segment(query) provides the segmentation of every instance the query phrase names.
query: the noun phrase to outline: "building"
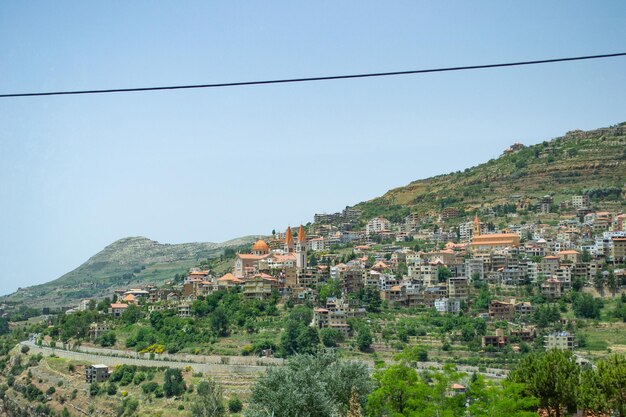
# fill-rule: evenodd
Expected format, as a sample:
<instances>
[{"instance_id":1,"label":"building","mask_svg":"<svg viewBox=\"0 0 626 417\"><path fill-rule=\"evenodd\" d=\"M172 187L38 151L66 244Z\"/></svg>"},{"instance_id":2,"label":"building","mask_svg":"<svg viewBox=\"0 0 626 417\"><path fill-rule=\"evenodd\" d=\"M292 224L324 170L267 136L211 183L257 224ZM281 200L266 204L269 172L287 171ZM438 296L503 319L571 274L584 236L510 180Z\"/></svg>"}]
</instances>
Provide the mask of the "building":
<instances>
[{"instance_id":1,"label":"building","mask_svg":"<svg viewBox=\"0 0 626 417\"><path fill-rule=\"evenodd\" d=\"M495 300L492 300L489 306L489 317L493 320L508 320L512 319L515 315L515 304L513 303Z\"/></svg>"},{"instance_id":2,"label":"building","mask_svg":"<svg viewBox=\"0 0 626 417\"><path fill-rule=\"evenodd\" d=\"M470 244L470 250L474 253L487 253L499 250L503 250L512 247L518 247L520 243L520 239L519 235L512 233L500 233L496 234L474 235Z\"/></svg>"},{"instance_id":3,"label":"building","mask_svg":"<svg viewBox=\"0 0 626 417\"><path fill-rule=\"evenodd\" d=\"M542 283L541 288L542 295L546 296L546 297L551 299L560 298L562 294L562 283L556 278L551 278Z\"/></svg>"},{"instance_id":4,"label":"building","mask_svg":"<svg viewBox=\"0 0 626 417\"><path fill-rule=\"evenodd\" d=\"M248 280L246 280L243 286L243 294L248 299L259 299L263 300L271 297L273 292L278 290L278 281L272 276L265 274L259 274Z\"/></svg>"},{"instance_id":5,"label":"building","mask_svg":"<svg viewBox=\"0 0 626 417\"><path fill-rule=\"evenodd\" d=\"M501 348L505 346L508 342L508 337L504 335L504 331L501 329L496 329L495 335L488 335L482 336L482 347L484 348L488 347L497 348Z\"/></svg>"},{"instance_id":6,"label":"building","mask_svg":"<svg viewBox=\"0 0 626 417\"><path fill-rule=\"evenodd\" d=\"M544 336L544 346L546 350L554 349L567 350L574 351L576 344L576 340L574 335L568 332L557 332Z\"/></svg>"},{"instance_id":7,"label":"building","mask_svg":"<svg viewBox=\"0 0 626 417\"><path fill-rule=\"evenodd\" d=\"M111 314L115 317L120 317L123 313L128 307L128 305L127 304L117 303L112 303L110 306L109 310L109 314Z\"/></svg>"},{"instance_id":8,"label":"building","mask_svg":"<svg viewBox=\"0 0 626 417\"><path fill-rule=\"evenodd\" d=\"M89 336L92 341L93 341L97 339L105 333L109 331L110 329L107 323L100 323L94 322L90 324L89 329Z\"/></svg>"},{"instance_id":9,"label":"building","mask_svg":"<svg viewBox=\"0 0 626 417\"><path fill-rule=\"evenodd\" d=\"M101 364L92 365L86 366L85 371L86 383L102 382L107 381L110 375L108 366Z\"/></svg>"},{"instance_id":10,"label":"building","mask_svg":"<svg viewBox=\"0 0 626 417\"><path fill-rule=\"evenodd\" d=\"M626 237L612 237L612 248L611 252L612 256L612 260L616 263L626 263Z\"/></svg>"},{"instance_id":11,"label":"building","mask_svg":"<svg viewBox=\"0 0 626 417\"><path fill-rule=\"evenodd\" d=\"M576 196L572 196L572 207L575 209L582 209L587 208L590 206L590 202L589 195L574 195Z\"/></svg>"},{"instance_id":12,"label":"building","mask_svg":"<svg viewBox=\"0 0 626 417\"><path fill-rule=\"evenodd\" d=\"M448 279L448 298L455 298L461 300L467 300L469 296L469 290L468 279L464 277L452 277Z\"/></svg>"},{"instance_id":13,"label":"building","mask_svg":"<svg viewBox=\"0 0 626 417\"><path fill-rule=\"evenodd\" d=\"M553 197L549 195L547 195L540 199L540 213L545 214L550 213L551 208L553 203Z\"/></svg>"},{"instance_id":14,"label":"building","mask_svg":"<svg viewBox=\"0 0 626 417\"><path fill-rule=\"evenodd\" d=\"M385 232L389 232L391 229L391 222L383 217L376 217L368 221L366 225L366 234L368 235L377 234Z\"/></svg>"},{"instance_id":15,"label":"building","mask_svg":"<svg viewBox=\"0 0 626 417\"><path fill-rule=\"evenodd\" d=\"M439 313L443 313L458 314L461 310L461 301L458 299L443 297L434 301L434 307Z\"/></svg>"}]
</instances>

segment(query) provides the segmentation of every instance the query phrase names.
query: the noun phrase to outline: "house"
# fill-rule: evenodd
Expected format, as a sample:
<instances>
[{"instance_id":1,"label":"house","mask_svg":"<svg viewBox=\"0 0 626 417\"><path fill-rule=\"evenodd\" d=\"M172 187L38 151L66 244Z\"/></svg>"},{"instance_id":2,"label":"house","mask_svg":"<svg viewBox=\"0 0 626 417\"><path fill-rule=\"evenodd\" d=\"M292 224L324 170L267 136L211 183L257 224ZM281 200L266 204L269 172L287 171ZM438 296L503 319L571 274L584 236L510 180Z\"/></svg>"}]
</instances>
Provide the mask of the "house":
<instances>
[{"instance_id":1,"label":"house","mask_svg":"<svg viewBox=\"0 0 626 417\"><path fill-rule=\"evenodd\" d=\"M128 307L128 304L116 303L112 303L110 306L109 310L109 314L112 314L114 318L115 317L120 317L123 313Z\"/></svg>"},{"instance_id":2,"label":"house","mask_svg":"<svg viewBox=\"0 0 626 417\"><path fill-rule=\"evenodd\" d=\"M327 327L335 329L348 336L350 329L347 319L364 317L367 311L363 308L353 307L350 303L343 299L331 298L327 298L326 308L315 308L313 318L311 325L318 328L323 328Z\"/></svg>"},{"instance_id":3,"label":"house","mask_svg":"<svg viewBox=\"0 0 626 417\"><path fill-rule=\"evenodd\" d=\"M258 274L245 282L243 286L243 294L248 299L266 299L270 298L273 292L278 290L278 280L271 276L266 274Z\"/></svg>"},{"instance_id":4,"label":"house","mask_svg":"<svg viewBox=\"0 0 626 417\"><path fill-rule=\"evenodd\" d=\"M495 335L488 335L482 336L482 347L485 348L487 347L500 348L504 347L508 342L508 337L504 335L504 331L501 329L496 329Z\"/></svg>"},{"instance_id":5,"label":"house","mask_svg":"<svg viewBox=\"0 0 626 417\"><path fill-rule=\"evenodd\" d=\"M551 278L543 282L541 286L541 293L548 298L554 299L556 298L560 298L562 294L562 283L556 278Z\"/></svg>"},{"instance_id":6,"label":"house","mask_svg":"<svg viewBox=\"0 0 626 417\"><path fill-rule=\"evenodd\" d=\"M391 222L383 217L376 217L368 221L366 225L366 233L368 236L374 234L378 234L391 231Z\"/></svg>"},{"instance_id":7,"label":"house","mask_svg":"<svg viewBox=\"0 0 626 417\"><path fill-rule=\"evenodd\" d=\"M185 318L191 317L191 308L190 304L186 303L180 303L177 307L177 313L178 317Z\"/></svg>"},{"instance_id":8,"label":"house","mask_svg":"<svg viewBox=\"0 0 626 417\"><path fill-rule=\"evenodd\" d=\"M465 277L452 277L448 279L448 288L447 293L449 298L455 298L461 300L466 300L469 296L469 290L468 279Z\"/></svg>"},{"instance_id":9,"label":"house","mask_svg":"<svg viewBox=\"0 0 626 417\"><path fill-rule=\"evenodd\" d=\"M611 249L612 260L617 263L626 263L626 237L613 237L612 240L612 251Z\"/></svg>"},{"instance_id":10,"label":"house","mask_svg":"<svg viewBox=\"0 0 626 417\"><path fill-rule=\"evenodd\" d=\"M434 301L434 307L439 313L443 313L458 314L461 309L461 302L459 299L443 297Z\"/></svg>"},{"instance_id":11,"label":"house","mask_svg":"<svg viewBox=\"0 0 626 417\"><path fill-rule=\"evenodd\" d=\"M549 334L544 337L544 346L546 350L554 349L567 350L573 351L576 346L576 340L574 335L568 332L554 332L556 333Z\"/></svg>"},{"instance_id":12,"label":"house","mask_svg":"<svg viewBox=\"0 0 626 417\"><path fill-rule=\"evenodd\" d=\"M572 197L572 207L575 209L581 209L588 208L590 205L590 200L589 195L575 195L573 196Z\"/></svg>"},{"instance_id":13,"label":"house","mask_svg":"<svg viewBox=\"0 0 626 417\"><path fill-rule=\"evenodd\" d=\"M102 382L106 381L110 375L108 366L101 364L97 364L93 365L85 366L85 375L87 383Z\"/></svg>"},{"instance_id":14,"label":"house","mask_svg":"<svg viewBox=\"0 0 626 417\"><path fill-rule=\"evenodd\" d=\"M561 262L573 264L579 263L581 259L581 255L579 251L575 250L564 250L559 252L558 251L557 255L560 261Z\"/></svg>"},{"instance_id":15,"label":"house","mask_svg":"<svg viewBox=\"0 0 626 417\"><path fill-rule=\"evenodd\" d=\"M494 300L492 300L489 306L489 317L493 320L511 320L515 315L515 304L509 302Z\"/></svg>"},{"instance_id":16,"label":"house","mask_svg":"<svg viewBox=\"0 0 626 417\"><path fill-rule=\"evenodd\" d=\"M109 325L106 323L100 323L94 322L90 324L89 329L89 336L92 341L97 339L102 335L110 330Z\"/></svg>"},{"instance_id":17,"label":"house","mask_svg":"<svg viewBox=\"0 0 626 417\"><path fill-rule=\"evenodd\" d=\"M236 277L231 273L228 273L221 277L217 279L217 283L218 289L223 290L221 289L227 290L236 287L241 286L244 282L244 281Z\"/></svg>"}]
</instances>

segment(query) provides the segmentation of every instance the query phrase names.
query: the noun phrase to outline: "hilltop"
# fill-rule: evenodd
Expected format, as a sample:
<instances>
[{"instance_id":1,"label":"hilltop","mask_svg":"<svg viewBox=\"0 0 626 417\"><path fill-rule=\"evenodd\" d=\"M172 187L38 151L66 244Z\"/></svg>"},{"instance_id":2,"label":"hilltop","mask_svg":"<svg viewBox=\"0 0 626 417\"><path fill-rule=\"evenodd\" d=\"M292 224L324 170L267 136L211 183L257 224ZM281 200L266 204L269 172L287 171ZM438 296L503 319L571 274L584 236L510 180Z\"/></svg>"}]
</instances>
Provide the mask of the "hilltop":
<instances>
[{"instance_id":1,"label":"hilltop","mask_svg":"<svg viewBox=\"0 0 626 417\"><path fill-rule=\"evenodd\" d=\"M109 296L114 289L149 284L160 284L173 278L175 274L185 272L203 260L219 256L227 248L237 248L253 241L255 237L247 236L220 243L198 243L164 244L142 237L129 237L121 239L109 245L77 268L55 280L44 284L23 288L12 294L0 298L0 302L17 303L25 303L30 307L51 307L76 305L80 299Z\"/></svg>"},{"instance_id":2,"label":"hilltop","mask_svg":"<svg viewBox=\"0 0 626 417\"><path fill-rule=\"evenodd\" d=\"M445 207L455 207L468 212L484 207L523 202L536 205L537 199L551 193L556 203L569 199L575 194L588 193L593 198L605 200L617 200L626 180L626 122L615 126L588 131L577 130L568 132L564 136L530 146L515 143L498 158L468 169L412 182L408 185L390 190L382 196L356 205L363 210L363 220L378 216L384 216L393 221L398 221L409 213L438 213Z\"/></svg>"}]
</instances>

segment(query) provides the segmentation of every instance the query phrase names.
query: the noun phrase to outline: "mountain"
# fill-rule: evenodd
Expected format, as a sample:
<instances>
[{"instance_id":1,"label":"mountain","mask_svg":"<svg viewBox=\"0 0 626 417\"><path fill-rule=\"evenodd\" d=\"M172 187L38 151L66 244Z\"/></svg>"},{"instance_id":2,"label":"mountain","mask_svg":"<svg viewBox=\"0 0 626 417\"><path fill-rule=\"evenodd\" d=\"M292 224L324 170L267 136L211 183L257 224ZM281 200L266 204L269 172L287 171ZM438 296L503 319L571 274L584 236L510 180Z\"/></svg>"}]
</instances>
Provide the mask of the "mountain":
<instances>
[{"instance_id":1,"label":"mountain","mask_svg":"<svg viewBox=\"0 0 626 417\"><path fill-rule=\"evenodd\" d=\"M444 207L456 207L463 213L486 207L524 202L536 204L539 198L548 194L552 194L556 203L570 199L573 194L589 193L592 199L604 201L619 200L626 182L626 122L615 126L588 131L575 130L555 139L531 146L515 144L508 149L498 158L468 169L417 181L389 191L381 197L356 205L363 210L363 220L378 216L384 216L391 220L399 221L409 213L439 213ZM441 154L441 160L445 162L445 156Z\"/></svg>"},{"instance_id":2,"label":"mountain","mask_svg":"<svg viewBox=\"0 0 626 417\"><path fill-rule=\"evenodd\" d=\"M203 260L218 256L227 248L237 248L243 245L248 245L256 239L252 236L247 236L221 243L198 243L164 244L142 237L130 237L121 239L109 245L74 270L51 282L21 289L14 293L0 298L0 302L23 303L31 307L52 307L77 305L79 301L85 298L109 296L114 289L150 284L160 284L173 278L175 274L185 272Z\"/></svg>"}]
</instances>

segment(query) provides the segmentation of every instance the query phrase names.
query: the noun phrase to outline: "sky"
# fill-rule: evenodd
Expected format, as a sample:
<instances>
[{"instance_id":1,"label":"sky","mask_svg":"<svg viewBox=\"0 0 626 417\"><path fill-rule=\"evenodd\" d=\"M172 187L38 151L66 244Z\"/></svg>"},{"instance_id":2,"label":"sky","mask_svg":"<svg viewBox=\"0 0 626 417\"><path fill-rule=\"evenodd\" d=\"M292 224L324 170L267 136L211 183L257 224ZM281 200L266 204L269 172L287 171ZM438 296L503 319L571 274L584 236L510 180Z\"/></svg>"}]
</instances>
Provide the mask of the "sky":
<instances>
[{"instance_id":1,"label":"sky","mask_svg":"<svg viewBox=\"0 0 626 417\"><path fill-rule=\"evenodd\" d=\"M222 241L244 235L262 234L311 221L315 212L335 212L420 178L460 170L494 158L513 142L531 144L554 138L574 129L593 129L626 121L626 57L602 60L499 69L355 80L197 90L0 99L0 295L60 277L114 241L127 236L143 236L165 243ZM212 83L420 69L626 52L626 9L621 1L429 1L289 1L44 1L0 2L0 93Z\"/></svg>"}]
</instances>

